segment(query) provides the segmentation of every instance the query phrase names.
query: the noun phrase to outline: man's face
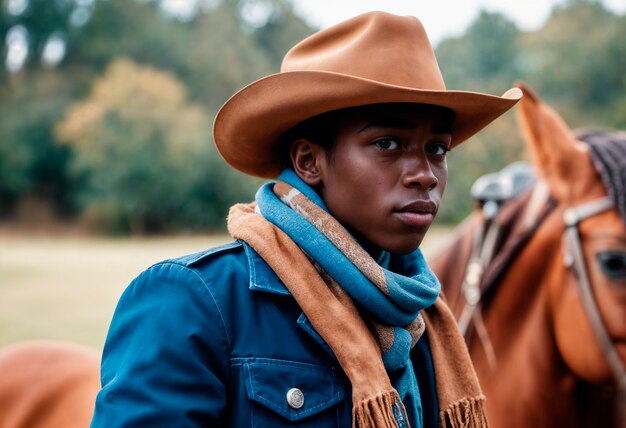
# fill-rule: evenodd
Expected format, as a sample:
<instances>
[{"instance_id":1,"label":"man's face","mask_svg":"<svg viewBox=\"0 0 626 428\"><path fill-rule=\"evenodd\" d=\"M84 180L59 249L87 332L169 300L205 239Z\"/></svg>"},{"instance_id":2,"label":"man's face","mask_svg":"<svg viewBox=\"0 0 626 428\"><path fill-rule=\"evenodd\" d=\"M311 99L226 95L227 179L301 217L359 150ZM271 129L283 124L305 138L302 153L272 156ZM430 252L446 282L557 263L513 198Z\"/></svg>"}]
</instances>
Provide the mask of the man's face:
<instances>
[{"instance_id":1,"label":"man's face","mask_svg":"<svg viewBox=\"0 0 626 428\"><path fill-rule=\"evenodd\" d=\"M450 119L439 109L423 105L401 104L397 105L380 105L355 115L348 115L340 124L336 142L331 152L322 151L317 165L320 175L318 188L332 215L348 229L371 254L375 255L381 249L396 253L407 253L415 250L421 243L437 212L447 180L446 154L451 144Z\"/></svg>"}]
</instances>

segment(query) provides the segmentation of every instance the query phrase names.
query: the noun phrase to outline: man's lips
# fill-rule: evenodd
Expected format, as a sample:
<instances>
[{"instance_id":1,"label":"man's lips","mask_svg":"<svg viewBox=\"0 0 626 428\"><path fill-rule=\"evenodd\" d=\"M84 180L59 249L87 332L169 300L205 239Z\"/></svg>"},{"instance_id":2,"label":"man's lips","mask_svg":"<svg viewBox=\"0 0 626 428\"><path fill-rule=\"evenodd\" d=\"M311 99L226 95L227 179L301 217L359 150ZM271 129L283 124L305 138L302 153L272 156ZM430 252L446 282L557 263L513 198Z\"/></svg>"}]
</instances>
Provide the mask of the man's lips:
<instances>
[{"instance_id":1,"label":"man's lips","mask_svg":"<svg viewBox=\"0 0 626 428\"><path fill-rule=\"evenodd\" d=\"M411 226L429 226L432 222L437 211L438 206L433 200L418 200L405 205L394 211L394 214L404 223Z\"/></svg>"},{"instance_id":2,"label":"man's lips","mask_svg":"<svg viewBox=\"0 0 626 428\"><path fill-rule=\"evenodd\" d=\"M402 213L432 214L432 215L436 214L437 210L437 205L434 201L430 200L418 200L405 205L396 211Z\"/></svg>"}]
</instances>

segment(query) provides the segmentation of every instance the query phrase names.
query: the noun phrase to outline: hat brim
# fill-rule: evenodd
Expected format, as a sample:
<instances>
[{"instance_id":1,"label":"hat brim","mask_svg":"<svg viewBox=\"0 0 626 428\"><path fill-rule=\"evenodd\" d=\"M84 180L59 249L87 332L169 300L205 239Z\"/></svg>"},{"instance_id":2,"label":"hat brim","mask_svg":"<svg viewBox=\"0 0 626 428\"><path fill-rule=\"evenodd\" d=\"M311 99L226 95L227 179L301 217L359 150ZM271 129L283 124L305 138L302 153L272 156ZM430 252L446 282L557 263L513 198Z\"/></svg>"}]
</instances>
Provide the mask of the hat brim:
<instances>
[{"instance_id":1,"label":"hat brim","mask_svg":"<svg viewBox=\"0 0 626 428\"><path fill-rule=\"evenodd\" d=\"M318 71L295 71L274 74L253 82L235 94L222 106L215 119L213 133L216 148L227 163L246 174L264 178L275 178L281 171L280 157L276 146L281 135L295 125L311 117L334 110L378 103L415 103L430 104L449 108L457 114L452 129L452 148L459 145L509 109L522 97L522 91L515 87L499 97L475 92L439 90L424 90L391 85L343 74Z\"/></svg>"}]
</instances>

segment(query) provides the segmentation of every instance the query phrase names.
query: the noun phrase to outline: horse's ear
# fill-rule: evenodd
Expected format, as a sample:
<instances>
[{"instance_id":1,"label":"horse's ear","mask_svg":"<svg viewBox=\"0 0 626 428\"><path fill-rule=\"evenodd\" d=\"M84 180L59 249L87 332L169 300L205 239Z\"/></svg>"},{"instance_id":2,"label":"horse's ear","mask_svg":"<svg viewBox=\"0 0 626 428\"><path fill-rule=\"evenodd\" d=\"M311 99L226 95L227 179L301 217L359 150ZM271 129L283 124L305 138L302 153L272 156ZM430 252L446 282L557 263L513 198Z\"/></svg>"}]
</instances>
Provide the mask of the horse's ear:
<instances>
[{"instance_id":1,"label":"horse's ear","mask_svg":"<svg viewBox=\"0 0 626 428\"><path fill-rule=\"evenodd\" d=\"M522 129L532 153L537 171L547 182L553 195L560 200L575 197L578 192L574 183L580 182L581 173L589 168L589 159L585 145L577 140L573 132L557 112L541 101L537 95L526 85L518 82L516 86L521 89L524 95L519 104L518 114Z\"/></svg>"}]
</instances>

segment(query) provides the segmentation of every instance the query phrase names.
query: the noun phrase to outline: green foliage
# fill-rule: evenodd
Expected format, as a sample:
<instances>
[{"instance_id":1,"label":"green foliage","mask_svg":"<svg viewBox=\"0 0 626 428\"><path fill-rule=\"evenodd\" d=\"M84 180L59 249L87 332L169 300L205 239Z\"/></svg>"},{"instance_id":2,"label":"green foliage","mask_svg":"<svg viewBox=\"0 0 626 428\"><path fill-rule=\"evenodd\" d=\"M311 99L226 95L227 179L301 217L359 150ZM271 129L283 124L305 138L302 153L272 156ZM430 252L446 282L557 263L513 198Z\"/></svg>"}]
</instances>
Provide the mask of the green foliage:
<instances>
[{"instance_id":1,"label":"green foliage","mask_svg":"<svg viewBox=\"0 0 626 428\"><path fill-rule=\"evenodd\" d=\"M525 148L517 131L514 114L509 112L490 125L486 130L473 137L470 141L463 144L449 153L448 158L449 179L444 196L444 201L438 214L438 221L442 223L455 224L461 221L469 212L473 206L470 196L470 189L475 180L486 173L497 171L515 161L525 158Z\"/></svg>"},{"instance_id":2,"label":"green foliage","mask_svg":"<svg viewBox=\"0 0 626 428\"><path fill-rule=\"evenodd\" d=\"M273 0L272 5L274 11L265 25L252 31L246 31L238 10L239 2L231 0L221 2L207 13L201 13L189 24L157 16L154 4L123 0L99 1L89 24L71 46L68 62L74 64L86 64L96 68L97 73L113 58L121 56L131 58L142 64L150 64L160 69L172 72L190 89L190 96L194 101L204 104L213 112L234 92L257 78L278 71L280 61L287 48L313 31L293 15L290 4L282 0ZM115 43L111 42L110 34L115 34Z\"/></svg>"},{"instance_id":3,"label":"green foliage","mask_svg":"<svg viewBox=\"0 0 626 428\"><path fill-rule=\"evenodd\" d=\"M70 103L66 82L55 71L49 71L38 74L35 79L34 73L27 71L6 83L0 91L2 102L2 113L0 123L0 216L6 216L12 213L21 199L33 197L49 201L56 212L61 213L72 210L67 190L71 188L71 184L65 174L65 170L70 153L68 149L55 144L50 131Z\"/></svg>"},{"instance_id":4,"label":"green foliage","mask_svg":"<svg viewBox=\"0 0 626 428\"><path fill-rule=\"evenodd\" d=\"M626 16L618 16L604 8L598 0L572 0L554 10L543 27L533 32L522 33L502 15L482 12L463 37L445 40L436 49L441 69L448 87L499 94L509 88L517 80L525 81L548 103L554 106L565 118L572 127L594 126L604 128L626 128L626 122L626 30ZM439 220L443 222L456 222L465 216L473 206L468 193L471 185L480 175L499 170L512 161L526 158L524 144L512 113L508 113L505 118L499 119L449 155L450 178Z\"/></svg>"},{"instance_id":5,"label":"green foliage","mask_svg":"<svg viewBox=\"0 0 626 428\"><path fill-rule=\"evenodd\" d=\"M215 224L225 216L223 203L231 202L232 188L221 188L223 182L238 180L233 173L229 173L209 144L210 137L209 116L203 108L189 103L184 86L173 75L145 66L140 66L129 60L120 59L113 62L95 82L87 99L73 105L56 129L58 138L69 145L75 154L71 164L71 173L85 181L78 195L88 219L110 231L141 233L173 230L206 228ZM243 181L238 179L240 186L236 191L238 197L251 197ZM211 198L210 193L221 196Z\"/></svg>"},{"instance_id":6,"label":"green foliage","mask_svg":"<svg viewBox=\"0 0 626 428\"><path fill-rule=\"evenodd\" d=\"M525 79L543 96L555 102L565 113L568 120L578 125L590 125L619 126L620 118L608 113L612 111L611 107L620 102L626 89L626 81L623 74L626 69L626 31L624 16L619 17L608 11L599 2L575 0L560 8L556 9L541 31L525 35L523 42L523 55L522 60L525 64Z\"/></svg>"},{"instance_id":7,"label":"green foliage","mask_svg":"<svg viewBox=\"0 0 626 428\"><path fill-rule=\"evenodd\" d=\"M521 34L514 24L502 15L482 11L463 37L445 40L438 46L436 52L442 72L448 88L477 91L494 94L500 94L510 88L519 75L517 55ZM508 113L483 131L450 153L448 158L449 178L441 210L438 215L438 221L442 223L457 223L469 213L473 206L469 194L472 183L483 174L495 171L522 157L524 149L512 114Z\"/></svg>"},{"instance_id":8,"label":"green foliage","mask_svg":"<svg viewBox=\"0 0 626 428\"><path fill-rule=\"evenodd\" d=\"M11 16L3 6L0 12L0 38L17 23L28 29L30 56L19 74L0 69L0 216L14 213L24 199L37 198L49 202L60 214L78 212L106 230L142 232L220 227L230 204L250 199L257 182L227 168L211 143L210 127L217 109L230 95L257 78L278 71L282 57L292 45L314 31L295 15L290 0L220 0L188 20L178 20L161 12L157 1L119 0L96 0L91 4L69 0L31 0L28 10ZM626 127L626 17L607 11L598 0L570 0L555 9L543 27L533 32L521 32L508 18L496 13L482 12L462 37L442 41L435 50L448 88L502 94L516 80L524 80L560 112L572 126ZM476 178L526 156L514 114L510 112L449 155L450 179L438 221L456 223L470 211L469 187ZM41 53L50 34L62 34L67 42L67 55L55 69L41 64ZM260 20L252 21L246 14L251 8L262 11ZM115 77L120 64L127 64L123 76ZM81 25L76 15L79 8L84 18Z\"/></svg>"},{"instance_id":9,"label":"green foliage","mask_svg":"<svg viewBox=\"0 0 626 428\"><path fill-rule=\"evenodd\" d=\"M479 90L494 93L501 93L510 87L511 82L519 75L516 55L518 51L519 38L521 34L513 22L499 14L482 11L463 37L448 39L441 42L436 52L448 89L466 89Z\"/></svg>"},{"instance_id":10,"label":"green foliage","mask_svg":"<svg viewBox=\"0 0 626 428\"><path fill-rule=\"evenodd\" d=\"M57 205L60 213L71 213L76 208L95 225L105 230L142 232L223 227L227 208L234 203L251 199L258 182L235 172L224 164L211 143L211 124L217 108L234 92L258 77L277 71L284 50L312 30L292 14L290 3L282 0L272 0L274 11L265 26L251 29L246 27L239 13L239 1L225 0L186 23L161 14L156 3L125 0L96 0L85 25L79 27L69 24L76 2L32 0L28 9L19 16L9 15L3 7L0 17L0 35L4 37L11 26L20 24L28 29L32 52L40 52L47 37L54 32L65 34L67 42L67 55L56 71L44 68L36 55L32 55L25 68L13 75L4 70L0 73L0 109L3 119L0 123L0 215L10 215L22 199L34 196ZM152 90L135 82L135 90L124 84L125 76L112 83L107 78L122 55L146 66L141 72L167 75L179 93L190 93L177 101L169 99L158 83ZM103 92L111 96L98 98L94 94L103 81L110 83ZM128 103L141 92L149 101L139 105ZM94 117L94 107L104 113ZM113 100L113 95L122 93L121 98ZM171 110L163 110L169 101ZM60 121L56 134L52 129Z\"/></svg>"},{"instance_id":11,"label":"green foliage","mask_svg":"<svg viewBox=\"0 0 626 428\"><path fill-rule=\"evenodd\" d=\"M308 26L300 19L295 16L290 5L283 0L279 1L273 1L273 11L266 24L255 31L254 35L259 45L267 54L274 64L280 64L284 56L290 48L294 45L294 41L298 41L303 39L312 33L312 29Z\"/></svg>"}]
</instances>

